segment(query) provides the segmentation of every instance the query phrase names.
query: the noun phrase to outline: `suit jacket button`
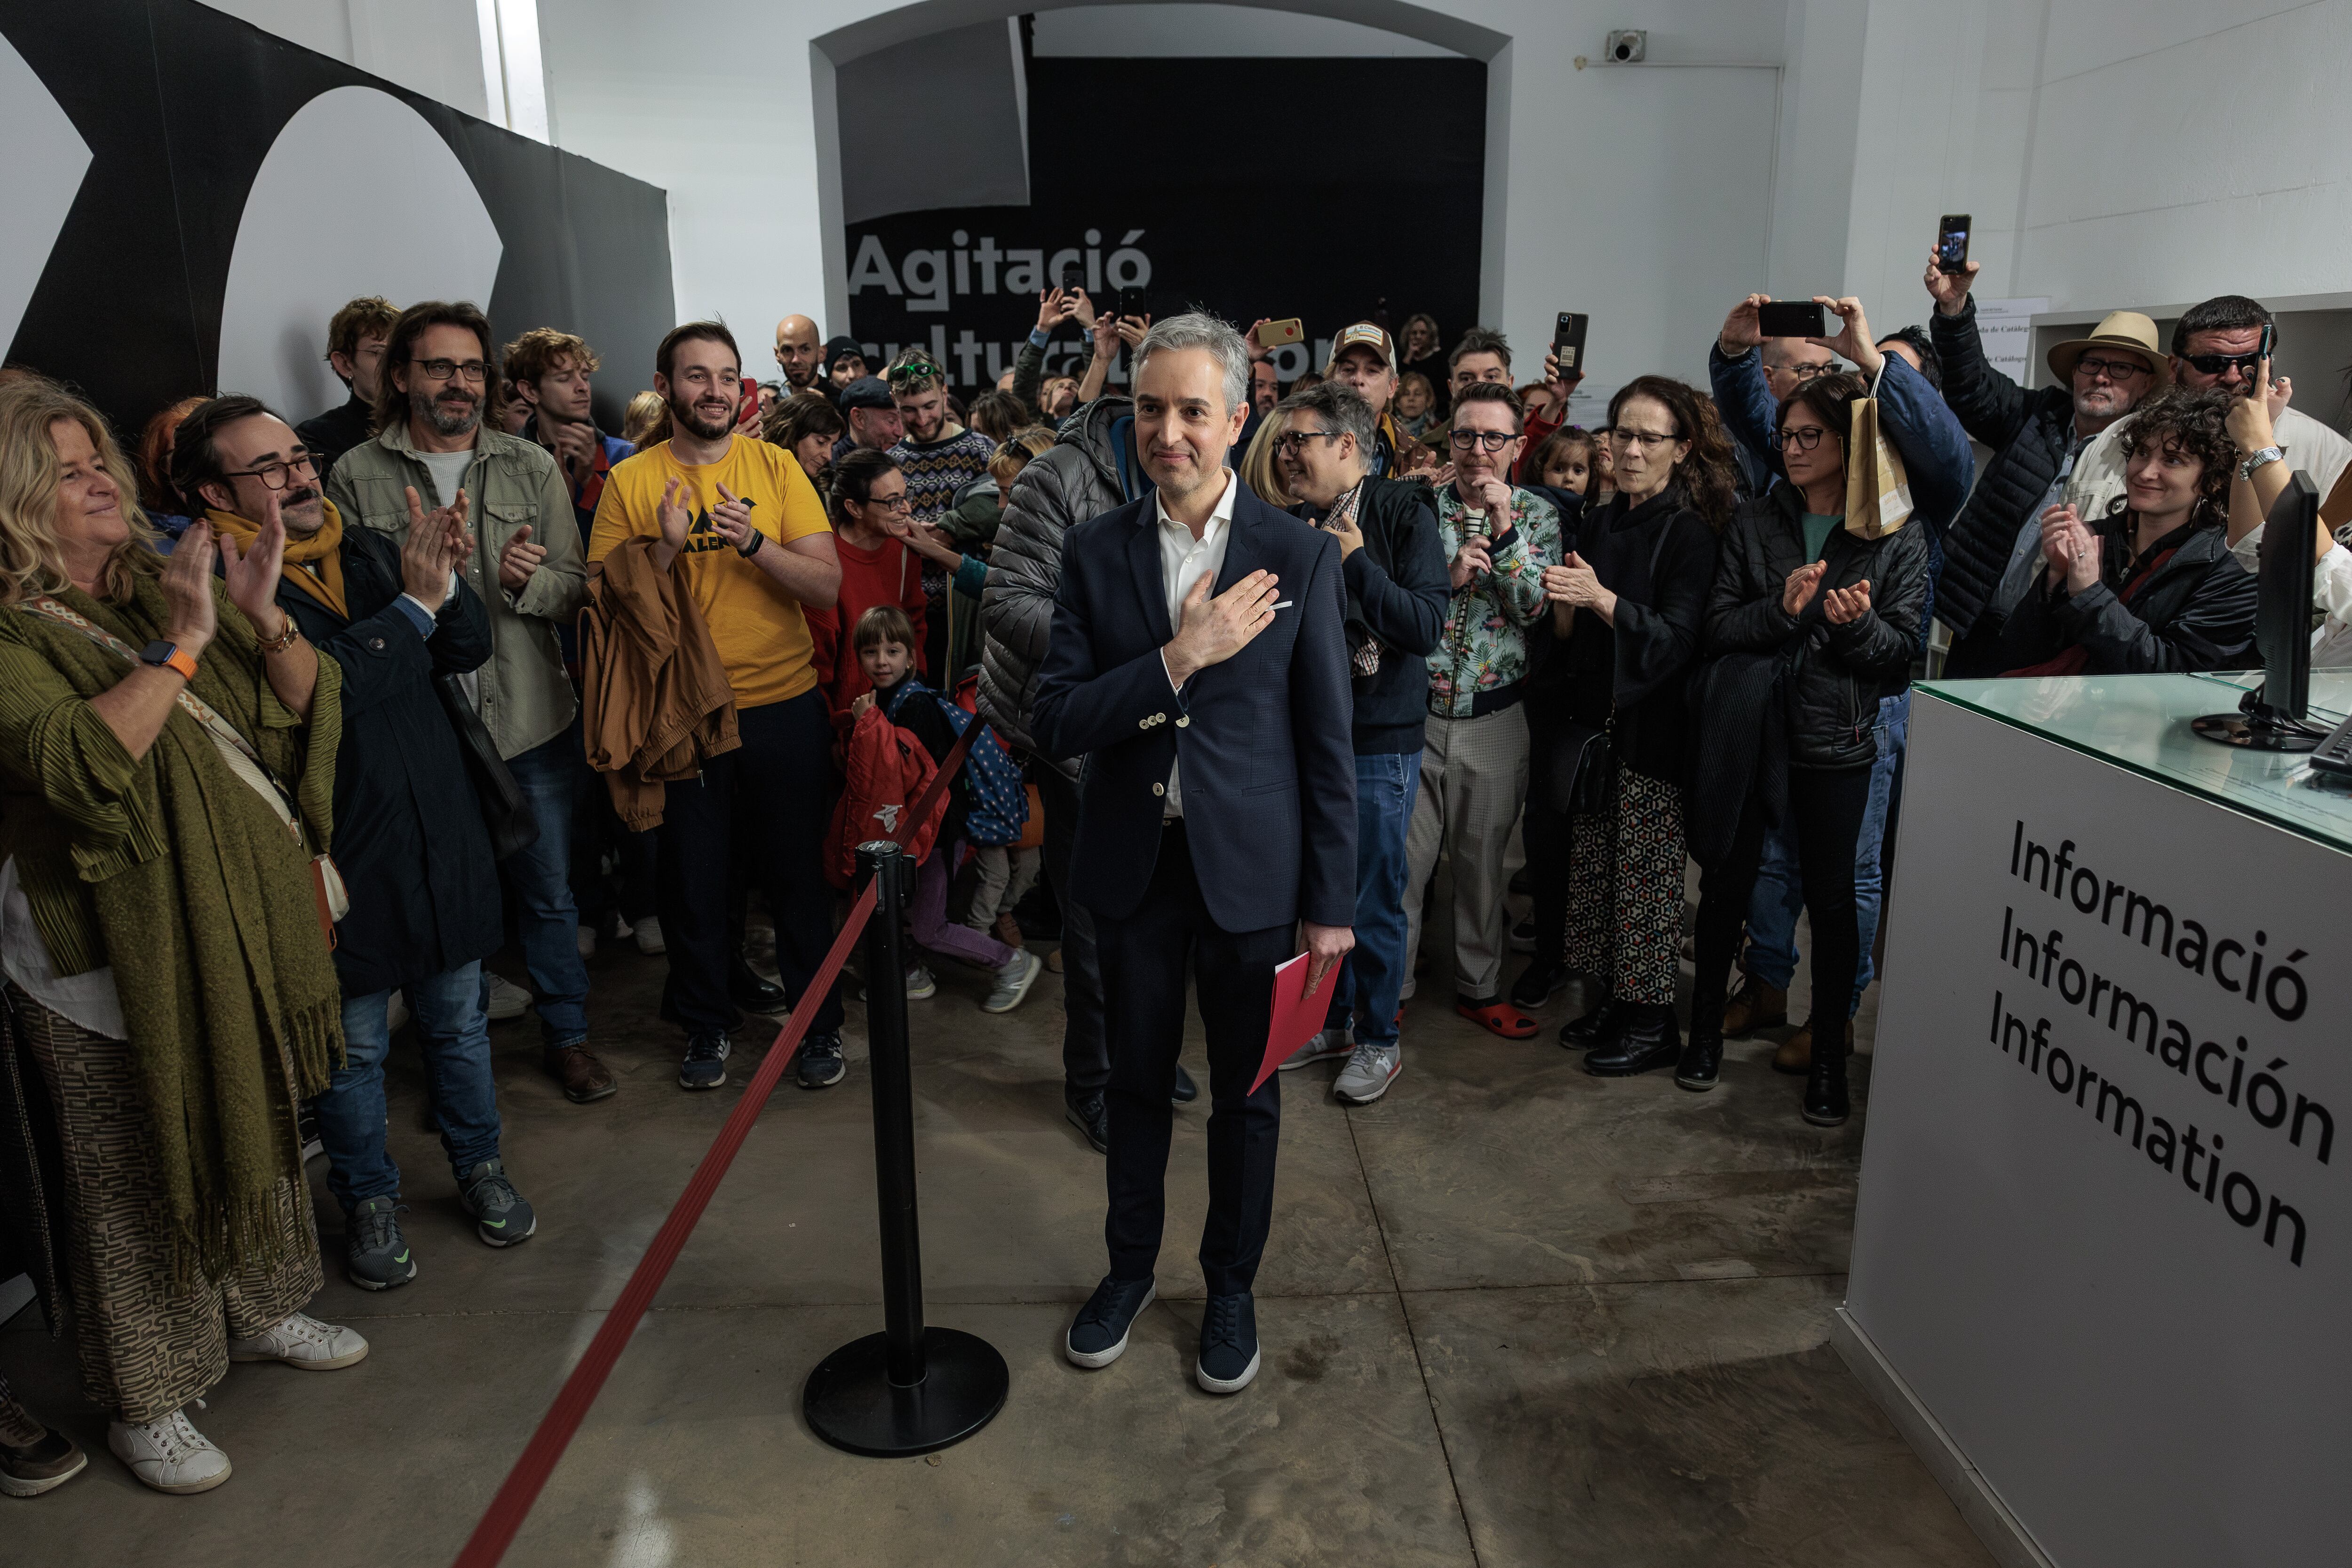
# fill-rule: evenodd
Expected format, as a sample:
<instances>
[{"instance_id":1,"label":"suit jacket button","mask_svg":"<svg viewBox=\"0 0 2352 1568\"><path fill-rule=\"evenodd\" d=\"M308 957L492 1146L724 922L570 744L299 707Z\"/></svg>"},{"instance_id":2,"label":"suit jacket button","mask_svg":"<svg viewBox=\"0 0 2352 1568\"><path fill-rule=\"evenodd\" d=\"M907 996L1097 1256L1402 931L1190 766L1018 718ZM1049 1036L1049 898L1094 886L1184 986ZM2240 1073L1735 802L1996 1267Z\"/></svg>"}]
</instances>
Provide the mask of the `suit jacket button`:
<instances>
[{"instance_id":1,"label":"suit jacket button","mask_svg":"<svg viewBox=\"0 0 2352 1568\"><path fill-rule=\"evenodd\" d=\"M381 637L372 637L369 642L370 651L380 652L385 648L385 640Z\"/></svg>"},{"instance_id":2,"label":"suit jacket button","mask_svg":"<svg viewBox=\"0 0 2352 1568\"><path fill-rule=\"evenodd\" d=\"M1139 720L1139 728L1148 730L1151 725L1151 720L1148 717Z\"/></svg>"},{"instance_id":3,"label":"suit jacket button","mask_svg":"<svg viewBox=\"0 0 2352 1568\"><path fill-rule=\"evenodd\" d=\"M1189 716L1181 716L1175 721L1177 728L1184 728L1189 726Z\"/></svg>"},{"instance_id":4,"label":"suit jacket button","mask_svg":"<svg viewBox=\"0 0 2352 1568\"><path fill-rule=\"evenodd\" d=\"M1154 783L1151 787L1154 796L1164 796L1166 793L1166 785L1162 783Z\"/></svg>"}]
</instances>

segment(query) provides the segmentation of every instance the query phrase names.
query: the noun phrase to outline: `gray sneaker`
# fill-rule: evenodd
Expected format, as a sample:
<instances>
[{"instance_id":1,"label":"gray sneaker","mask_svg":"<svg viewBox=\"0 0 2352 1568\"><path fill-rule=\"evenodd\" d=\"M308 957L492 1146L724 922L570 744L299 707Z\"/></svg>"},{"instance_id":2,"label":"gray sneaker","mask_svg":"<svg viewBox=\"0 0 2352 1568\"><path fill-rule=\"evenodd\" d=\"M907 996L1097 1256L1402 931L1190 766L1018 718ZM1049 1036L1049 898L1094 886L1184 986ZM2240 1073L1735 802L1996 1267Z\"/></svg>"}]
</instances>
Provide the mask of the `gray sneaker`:
<instances>
[{"instance_id":1,"label":"gray sneaker","mask_svg":"<svg viewBox=\"0 0 2352 1568\"><path fill-rule=\"evenodd\" d=\"M477 1221L478 1235L487 1245L501 1247L518 1244L535 1235L536 1218L530 1205L521 1199L504 1172L501 1159L481 1162L461 1182L461 1198Z\"/></svg>"},{"instance_id":2,"label":"gray sneaker","mask_svg":"<svg viewBox=\"0 0 2352 1568\"><path fill-rule=\"evenodd\" d=\"M1355 1049L1351 1026L1336 1028L1327 1028L1318 1033L1283 1061L1276 1070L1288 1071L1322 1060L1349 1055Z\"/></svg>"},{"instance_id":3,"label":"gray sneaker","mask_svg":"<svg viewBox=\"0 0 2352 1568\"><path fill-rule=\"evenodd\" d=\"M1358 1045L1334 1083L1334 1094L1341 1102L1353 1105L1368 1105L1382 1097L1402 1071L1401 1042L1376 1043L1368 1042Z\"/></svg>"},{"instance_id":4,"label":"gray sneaker","mask_svg":"<svg viewBox=\"0 0 2352 1568\"><path fill-rule=\"evenodd\" d=\"M1012 960L995 971L995 984L982 1005L983 1011L992 1014L1006 1013L1018 1006L1025 997L1044 966L1041 958L1024 949L1016 950Z\"/></svg>"},{"instance_id":5,"label":"gray sneaker","mask_svg":"<svg viewBox=\"0 0 2352 1568\"><path fill-rule=\"evenodd\" d=\"M346 1234L346 1270L352 1283L366 1290L382 1290L405 1285L416 1277L416 1265L395 1216L405 1209L394 1195L383 1195L365 1200L348 1216Z\"/></svg>"}]
</instances>

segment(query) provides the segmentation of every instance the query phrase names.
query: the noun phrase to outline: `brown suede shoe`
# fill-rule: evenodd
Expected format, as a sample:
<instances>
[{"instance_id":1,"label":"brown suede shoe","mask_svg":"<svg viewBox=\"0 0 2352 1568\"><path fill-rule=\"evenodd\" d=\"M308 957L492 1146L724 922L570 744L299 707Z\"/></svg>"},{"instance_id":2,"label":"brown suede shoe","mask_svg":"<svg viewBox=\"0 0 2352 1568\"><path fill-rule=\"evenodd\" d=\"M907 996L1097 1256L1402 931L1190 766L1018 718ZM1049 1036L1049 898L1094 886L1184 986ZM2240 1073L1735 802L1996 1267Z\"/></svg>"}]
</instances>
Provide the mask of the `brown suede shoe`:
<instances>
[{"instance_id":1,"label":"brown suede shoe","mask_svg":"<svg viewBox=\"0 0 2352 1568\"><path fill-rule=\"evenodd\" d=\"M1811 1061L1812 1035L1809 1026L1800 1028L1784 1041L1778 1049L1771 1063L1774 1071L1801 1076L1809 1072ZM1853 1025L1849 1019L1845 1026L1845 1054L1850 1056L1854 1053Z\"/></svg>"},{"instance_id":2,"label":"brown suede shoe","mask_svg":"<svg viewBox=\"0 0 2352 1568\"><path fill-rule=\"evenodd\" d=\"M1062 949L1058 945L1053 952L1046 955L1045 963L1048 970L1053 973L1065 973Z\"/></svg>"},{"instance_id":3,"label":"brown suede shoe","mask_svg":"<svg viewBox=\"0 0 2352 1568\"><path fill-rule=\"evenodd\" d=\"M569 1046L546 1047L543 1052L543 1067L561 1084L567 1099L578 1104L604 1099L616 1092L618 1085L613 1074L583 1041Z\"/></svg>"},{"instance_id":4,"label":"brown suede shoe","mask_svg":"<svg viewBox=\"0 0 2352 1568\"><path fill-rule=\"evenodd\" d=\"M993 933L998 941L1005 946L1017 950L1023 949L1025 944L1017 921L1010 910L1000 913L994 923Z\"/></svg>"},{"instance_id":5,"label":"brown suede shoe","mask_svg":"<svg viewBox=\"0 0 2352 1568\"><path fill-rule=\"evenodd\" d=\"M1781 1026L1788 1021L1786 991L1766 985L1745 975L1726 1005L1721 1032L1726 1038L1746 1037L1765 1028Z\"/></svg>"}]
</instances>

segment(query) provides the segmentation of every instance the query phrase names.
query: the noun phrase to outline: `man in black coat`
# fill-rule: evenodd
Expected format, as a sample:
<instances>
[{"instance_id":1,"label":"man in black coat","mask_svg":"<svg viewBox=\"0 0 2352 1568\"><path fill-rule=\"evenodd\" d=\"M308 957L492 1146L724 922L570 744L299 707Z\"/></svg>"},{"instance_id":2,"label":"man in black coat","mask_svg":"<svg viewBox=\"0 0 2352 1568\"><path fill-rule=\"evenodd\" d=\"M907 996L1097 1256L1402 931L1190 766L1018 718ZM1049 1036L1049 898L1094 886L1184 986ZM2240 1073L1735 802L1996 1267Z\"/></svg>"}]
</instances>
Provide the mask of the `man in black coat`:
<instances>
[{"instance_id":1,"label":"man in black coat","mask_svg":"<svg viewBox=\"0 0 2352 1568\"><path fill-rule=\"evenodd\" d=\"M1427 658L1442 637L1452 585L1433 503L1425 486L1367 475L1380 433L1373 405L1337 377L1283 400L1272 413L1284 422L1274 444L1284 489L1303 500L1293 512L1333 533L1341 544L1346 647L1349 658L1357 815L1356 945L1337 974L1324 1030L1284 1062L1286 1069L1344 1055L1333 1092L1343 1104L1369 1104L1381 1097L1402 1070L1398 1000L1407 968L1408 832L1418 790L1427 703Z\"/></svg>"},{"instance_id":2,"label":"man in black coat","mask_svg":"<svg viewBox=\"0 0 2352 1568\"><path fill-rule=\"evenodd\" d=\"M1356 815L1339 542L1252 497L1223 459L1247 415L1247 347L1228 324L1189 312L1156 323L1136 351L1135 447L1153 491L1067 533L1054 621L1035 705L1036 738L1046 755L1087 757L1069 893L1093 914L1110 1030L1107 1239L1111 1269L1070 1328L1065 1352L1080 1367L1106 1366L1124 1351L1132 1320L1153 1297L1171 1129L1170 1092L1181 1035L1188 966L1197 982L1211 1068L1210 1211L1199 1253L1209 1295L1195 1378L1209 1393L1234 1394L1252 1380L1260 1363L1251 1288L1270 1224L1279 1115L1278 1077L1252 1090L1266 1042L1276 967L1292 955L1301 921L1318 986L1353 944Z\"/></svg>"},{"instance_id":3,"label":"man in black coat","mask_svg":"<svg viewBox=\"0 0 2352 1568\"><path fill-rule=\"evenodd\" d=\"M436 675L472 672L490 655L488 610L456 574L472 546L460 505L425 514L413 490L405 542L345 521L320 492L316 463L292 428L252 397L227 396L200 406L179 426L173 477L225 540L248 544L273 516L283 521L288 544L277 600L290 620L283 635L305 637L343 669L341 742L337 754L333 852L352 900L338 926L335 959L342 987L346 1062L314 1105L331 1164L329 1184L347 1215L347 1268L355 1285L376 1290L413 1280L417 1268L398 1224L400 1172L386 1149L383 1075L391 992L403 989L416 1021L435 1118L462 1196L486 1244L507 1247L533 1235L536 1217L505 1175L486 1017L481 1005L480 963L502 941L499 884L488 834L451 721L433 684Z\"/></svg>"},{"instance_id":4,"label":"man in black coat","mask_svg":"<svg viewBox=\"0 0 2352 1568\"><path fill-rule=\"evenodd\" d=\"M1942 673L1955 679L1992 675L2001 626L2041 566L2040 515L2062 500L2075 461L2093 439L2167 383L2169 374L2151 320L2131 311L2108 314L2089 337L2055 344L2047 356L2055 384L2028 391L1988 363L1979 339L1970 287L1979 268L1972 261L1960 273L1945 273L1931 261L1925 280L1936 302L1930 330L1943 363L1943 396L1970 437L1993 449L1967 505L1947 531L1934 612L1954 637Z\"/></svg>"}]
</instances>

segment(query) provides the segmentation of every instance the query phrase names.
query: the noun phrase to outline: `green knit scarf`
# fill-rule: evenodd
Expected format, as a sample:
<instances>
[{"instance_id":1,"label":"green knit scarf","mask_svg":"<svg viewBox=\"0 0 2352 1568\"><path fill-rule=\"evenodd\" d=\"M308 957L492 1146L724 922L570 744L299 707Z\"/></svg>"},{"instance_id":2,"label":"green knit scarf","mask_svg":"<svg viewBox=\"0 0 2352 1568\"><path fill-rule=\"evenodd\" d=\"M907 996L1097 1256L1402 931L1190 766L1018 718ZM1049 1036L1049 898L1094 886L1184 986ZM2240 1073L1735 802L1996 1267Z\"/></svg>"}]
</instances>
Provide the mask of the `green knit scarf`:
<instances>
[{"instance_id":1,"label":"green knit scarf","mask_svg":"<svg viewBox=\"0 0 2352 1568\"><path fill-rule=\"evenodd\" d=\"M272 1201L301 1167L287 1073L303 1098L323 1090L341 1057L341 988L317 920L308 851L225 762L202 725L176 706L140 767L127 806L132 828L126 841L76 857L115 982L138 1071L150 1138L170 1208L176 1278L218 1279L247 1264L278 1260L284 1227L271 1225ZM215 584L219 626L190 687L252 743L272 775L295 792L298 813L321 850L331 829L332 771L341 731L341 668L324 655L306 727L268 690L254 629ZM164 636L169 610L158 579L138 576L130 603L107 605L71 589L52 596L136 648ZM74 629L43 622L39 640L59 670L85 698L110 688L130 672L121 657Z\"/></svg>"}]
</instances>

